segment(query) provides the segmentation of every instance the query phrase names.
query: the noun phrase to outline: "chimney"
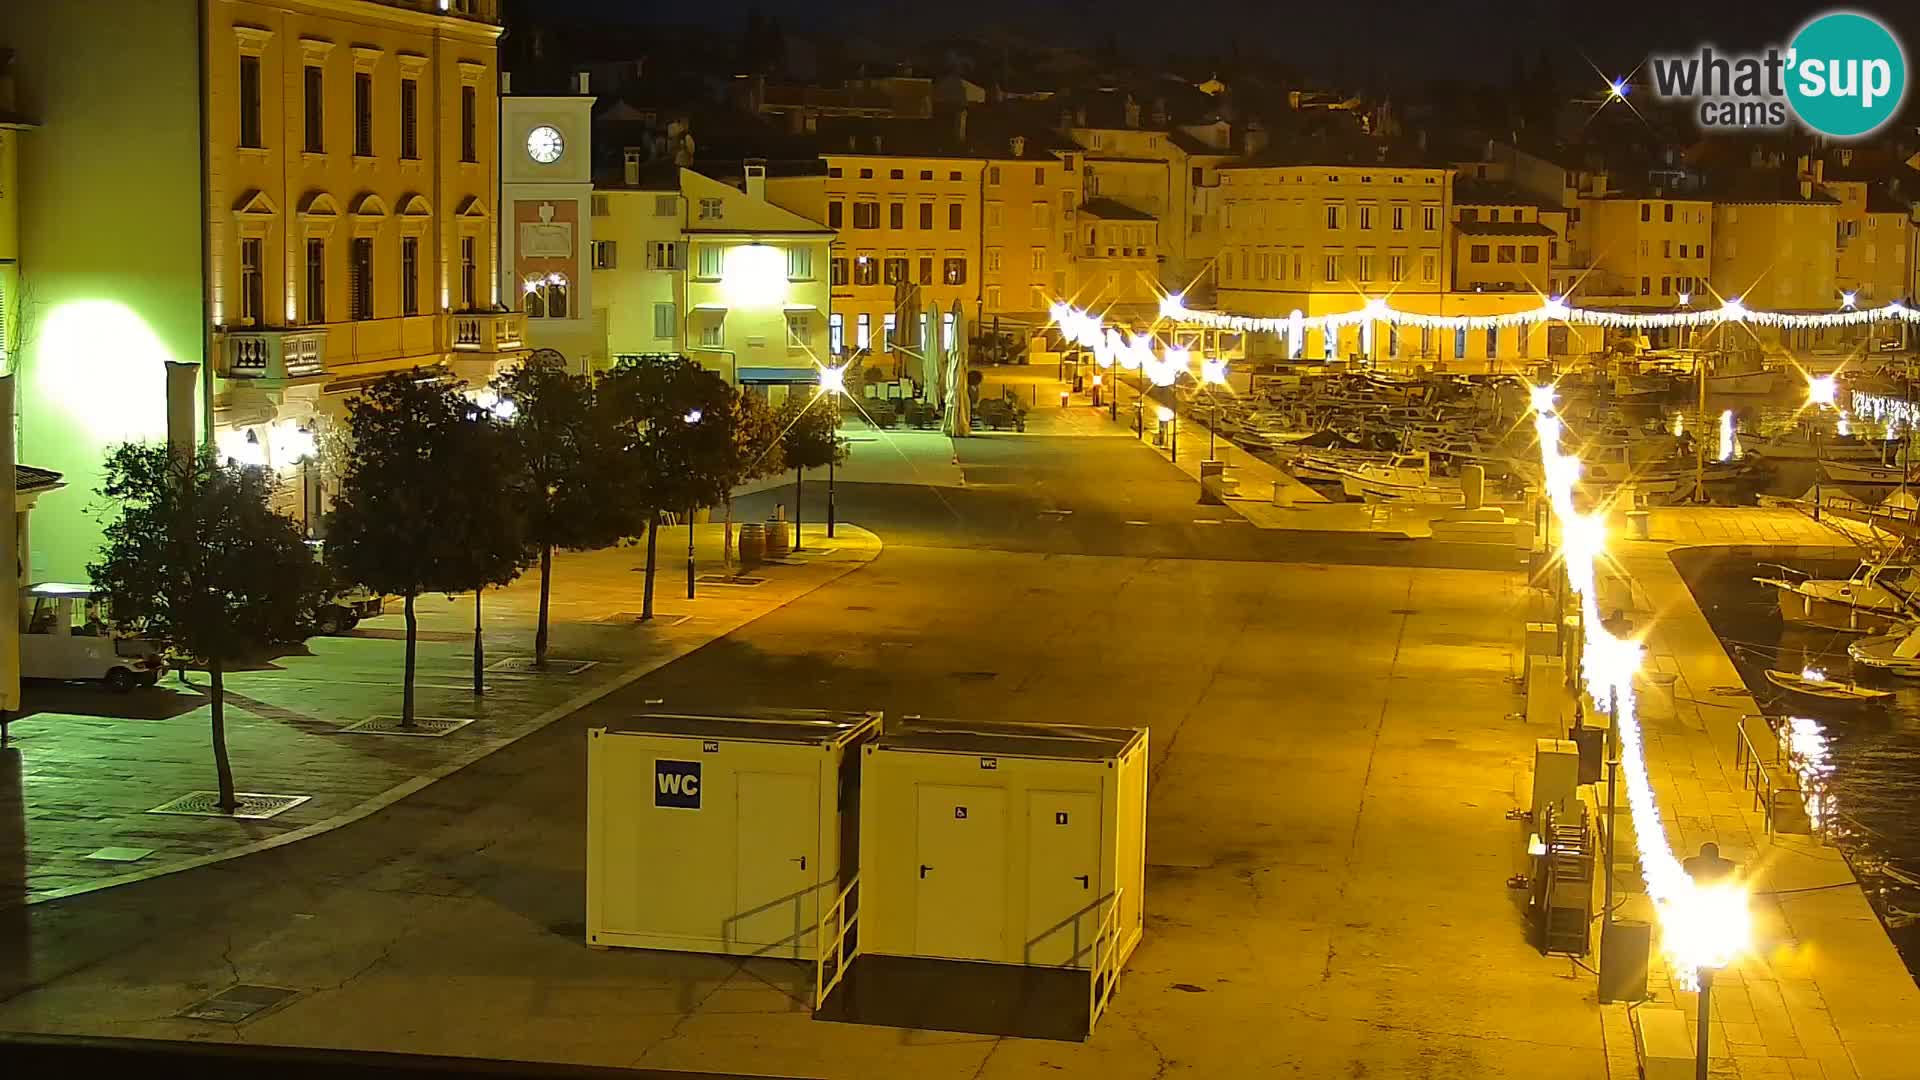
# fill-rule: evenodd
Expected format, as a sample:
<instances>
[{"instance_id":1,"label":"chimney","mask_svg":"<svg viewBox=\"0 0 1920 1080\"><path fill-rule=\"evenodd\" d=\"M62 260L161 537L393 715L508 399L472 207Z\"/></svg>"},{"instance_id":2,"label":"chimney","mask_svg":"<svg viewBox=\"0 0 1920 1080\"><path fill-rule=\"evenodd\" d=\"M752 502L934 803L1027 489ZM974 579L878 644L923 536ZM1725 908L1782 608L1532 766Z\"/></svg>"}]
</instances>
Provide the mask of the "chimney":
<instances>
[{"instance_id":1,"label":"chimney","mask_svg":"<svg viewBox=\"0 0 1920 1080\"><path fill-rule=\"evenodd\" d=\"M1074 126L1074 115L1071 110L1063 107L1060 111L1058 129L1064 132Z\"/></svg>"},{"instance_id":2,"label":"chimney","mask_svg":"<svg viewBox=\"0 0 1920 1080\"><path fill-rule=\"evenodd\" d=\"M589 72L582 70L575 73L575 93L582 96L587 96L591 94Z\"/></svg>"},{"instance_id":3,"label":"chimney","mask_svg":"<svg viewBox=\"0 0 1920 1080\"><path fill-rule=\"evenodd\" d=\"M1077 106L1074 112L1074 126L1083 128L1087 126L1087 112L1085 106Z\"/></svg>"},{"instance_id":4,"label":"chimney","mask_svg":"<svg viewBox=\"0 0 1920 1080\"><path fill-rule=\"evenodd\" d=\"M872 136L872 152L876 154L882 153L883 142L881 134L876 134Z\"/></svg>"},{"instance_id":5,"label":"chimney","mask_svg":"<svg viewBox=\"0 0 1920 1080\"><path fill-rule=\"evenodd\" d=\"M954 114L954 137L957 145L962 146L966 143L968 135L968 110L963 106Z\"/></svg>"},{"instance_id":6,"label":"chimney","mask_svg":"<svg viewBox=\"0 0 1920 1080\"><path fill-rule=\"evenodd\" d=\"M1249 118L1243 130L1242 152L1245 157L1257 157L1268 146L1268 136L1263 124L1256 118Z\"/></svg>"},{"instance_id":7,"label":"chimney","mask_svg":"<svg viewBox=\"0 0 1920 1080\"><path fill-rule=\"evenodd\" d=\"M499 95L503 97L512 95L512 75L510 71L502 70L499 74ZM7 102L0 100L0 109L4 109L9 107Z\"/></svg>"},{"instance_id":8,"label":"chimney","mask_svg":"<svg viewBox=\"0 0 1920 1080\"><path fill-rule=\"evenodd\" d=\"M624 150L623 159L623 178L626 185L630 187L639 186L643 154L641 148L629 147Z\"/></svg>"},{"instance_id":9,"label":"chimney","mask_svg":"<svg viewBox=\"0 0 1920 1080\"><path fill-rule=\"evenodd\" d=\"M788 134L801 134L805 131L807 118L805 110L796 109L786 114Z\"/></svg>"},{"instance_id":10,"label":"chimney","mask_svg":"<svg viewBox=\"0 0 1920 1080\"><path fill-rule=\"evenodd\" d=\"M1134 98L1129 94L1125 102L1124 108L1125 126L1130 129L1136 129L1140 127L1141 119L1141 108Z\"/></svg>"},{"instance_id":11,"label":"chimney","mask_svg":"<svg viewBox=\"0 0 1920 1080\"><path fill-rule=\"evenodd\" d=\"M761 201L766 201L766 168L765 159L746 159L744 166L744 191L751 198Z\"/></svg>"},{"instance_id":12,"label":"chimney","mask_svg":"<svg viewBox=\"0 0 1920 1080\"><path fill-rule=\"evenodd\" d=\"M1018 159L1023 157L1026 143L1026 139L1022 136L1014 136L1010 138L1009 143L1012 158Z\"/></svg>"},{"instance_id":13,"label":"chimney","mask_svg":"<svg viewBox=\"0 0 1920 1080\"><path fill-rule=\"evenodd\" d=\"M1165 128L1168 124L1169 119L1166 98L1158 97L1154 100L1150 116L1150 124L1155 128Z\"/></svg>"}]
</instances>

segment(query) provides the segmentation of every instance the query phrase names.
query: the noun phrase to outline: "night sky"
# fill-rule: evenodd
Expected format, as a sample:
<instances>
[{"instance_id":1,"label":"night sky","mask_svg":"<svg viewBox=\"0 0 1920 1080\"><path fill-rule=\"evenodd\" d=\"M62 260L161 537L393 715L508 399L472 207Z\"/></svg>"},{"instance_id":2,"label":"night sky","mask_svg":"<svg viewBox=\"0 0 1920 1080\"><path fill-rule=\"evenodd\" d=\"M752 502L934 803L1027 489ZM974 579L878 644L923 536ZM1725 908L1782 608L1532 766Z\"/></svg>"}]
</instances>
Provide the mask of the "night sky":
<instances>
[{"instance_id":1,"label":"night sky","mask_svg":"<svg viewBox=\"0 0 1920 1080\"><path fill-rule=\"evenodd\" d=\"M1906 43L1910 69L1920 48L1920 6L1909 3L1828 4L1777 0L1637 0L1522 3L1487 0L1417 3L1404 0L1345 0L1308 4L1269 0L966 0L931 3L891 0L702 0L696 5L648 0L539 0L537 7L557 19L572 16L636 23L692 23L735 32L753 9L793 30L860 34L879 41L904 44L993 26L1018 31L1050 45L1097 44L1111 30L1124 53L1141 60L1161 59L1172 49L1189 56L1226 53L1235 38L1311 72L1356 74L1371 65L1421 78L1439 76L1504 82L1516 50L1530 59L1549 48L1557 63L1577 64L1583 55L1604 68L1630 69L1652 51L1693 50L1704 43L1743 48L1785 42L1802 22L1821 12L1844 8L1868 12L1894 24Z\"/></svg>"}]
</instances>

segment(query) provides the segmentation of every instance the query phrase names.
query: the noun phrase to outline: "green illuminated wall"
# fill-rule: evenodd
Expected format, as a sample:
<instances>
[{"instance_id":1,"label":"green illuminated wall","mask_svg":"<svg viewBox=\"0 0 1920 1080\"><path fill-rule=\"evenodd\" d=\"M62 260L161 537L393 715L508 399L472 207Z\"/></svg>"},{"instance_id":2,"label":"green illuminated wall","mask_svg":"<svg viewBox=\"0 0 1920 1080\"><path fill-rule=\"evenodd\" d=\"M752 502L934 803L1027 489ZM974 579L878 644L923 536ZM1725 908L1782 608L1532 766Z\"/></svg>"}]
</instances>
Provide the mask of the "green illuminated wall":
<instances>
[{"instance_id":1,"label":"green illuminated wall","mask_svg":"<svg viewBox=\"0 0 1920 1080\"><path fill-rule=\"evenodd\" d=\"M168 359L199 362L203 343L201 155L196 0L102 0L12 3L0 0L0 47L13 47L19 110L41 125L20 137L19 172L21 258L19 284L24 345L17 359L21 462L63 472L69 487L42 499L33 513L31 577L73 579L95 555L101 534L100 461L106 447L123 439L164 437L164 364Z\"/></svg>"}]
</instances>

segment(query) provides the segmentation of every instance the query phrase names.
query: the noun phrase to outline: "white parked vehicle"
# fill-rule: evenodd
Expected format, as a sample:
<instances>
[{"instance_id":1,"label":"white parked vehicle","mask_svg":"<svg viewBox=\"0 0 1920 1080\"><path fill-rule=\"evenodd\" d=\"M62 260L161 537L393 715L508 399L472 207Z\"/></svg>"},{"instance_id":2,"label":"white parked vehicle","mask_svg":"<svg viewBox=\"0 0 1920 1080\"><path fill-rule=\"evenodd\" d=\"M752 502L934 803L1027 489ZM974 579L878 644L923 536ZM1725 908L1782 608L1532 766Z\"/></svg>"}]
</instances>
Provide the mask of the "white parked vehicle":
<instances>
[{"instance_id":1,"label":"white parked vehicle","mask_svg":"<svg viewBox=\"0 0 1920 1080\"><path fill-rule=\"evenodd\" d=\"M88 585L41 583L23 589L21 606L23 622L20 647L21 677L56 680L98 680L120 693L155 684L167 668L157 643L149 640L115 635L106 621L104 598Z\"/></svg>"}]
</instances>

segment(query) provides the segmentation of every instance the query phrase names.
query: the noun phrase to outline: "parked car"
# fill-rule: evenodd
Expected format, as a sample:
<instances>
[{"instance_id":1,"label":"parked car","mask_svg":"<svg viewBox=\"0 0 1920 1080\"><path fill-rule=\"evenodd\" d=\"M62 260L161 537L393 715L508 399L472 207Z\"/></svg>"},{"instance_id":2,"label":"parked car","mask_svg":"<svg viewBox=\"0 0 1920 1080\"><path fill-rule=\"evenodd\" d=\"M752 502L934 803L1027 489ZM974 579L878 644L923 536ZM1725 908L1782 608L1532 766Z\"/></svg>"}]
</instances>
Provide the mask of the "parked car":
<instances>
[{"instance_id":1,"label":"parked car","mask_svg":"<svg viewBox=\"0 0 1920 1080\"><path fill-rule=\"evenodd\" d=\"M327 597L315 615L314 631L322 635L332 636L351 632L362 619L374 617L383 613L384 597L362 585L354 583L338 583L335 591ZM323 560L322 541L307 541L317 560Z\"/></svg>"},{"instance_id":2,"label":"parked car","mask_svg":"<svg viewBox=\"0 0 1920 1080\"><path fill-rule=\"evenodd\" d=\"M127 692L138 686L155 686L167 666L158 643L147 639L116 634L108 621L104 596L86 584L44 583L28 586L22 593L22 609L26 616L19 646L22 678L101 681L117 692Z\"/></svg>"}]
</instances>

